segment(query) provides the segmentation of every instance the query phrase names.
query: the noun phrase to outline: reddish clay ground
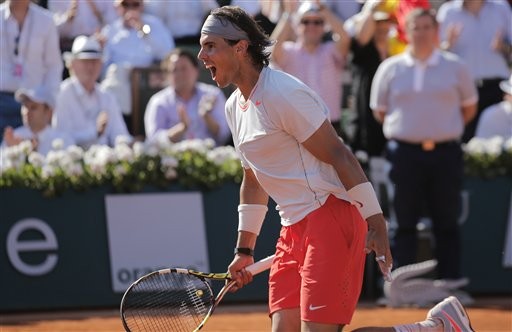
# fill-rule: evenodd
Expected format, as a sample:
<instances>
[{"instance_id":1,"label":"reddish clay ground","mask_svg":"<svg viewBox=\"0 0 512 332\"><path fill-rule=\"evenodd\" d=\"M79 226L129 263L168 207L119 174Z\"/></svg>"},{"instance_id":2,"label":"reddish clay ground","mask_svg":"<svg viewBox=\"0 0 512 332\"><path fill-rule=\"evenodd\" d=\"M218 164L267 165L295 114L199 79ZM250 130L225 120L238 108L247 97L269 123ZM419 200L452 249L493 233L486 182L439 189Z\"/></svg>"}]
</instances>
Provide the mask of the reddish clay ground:
<instances>
[{"instance_id":1,"label":"reddish clay ground","mask_svg":"<svg viewBox=\"0 0 512 332\"><path fill-rule=\"evenodd\" d=\"M109 310L93 311L45 313L1 314L0 319L0 332L36 332L45 331L60 332L89 331L93 332L110 331L123 331L117 311L112 309ZM218 332L225 331L269 331L270 322L267 316L265 305L221 305L202 331ZM485 332L512 331L512 298L480 298L468 311L469 316L476 331ZM422 320L428 310L424 309L393 309L377 307L372 304L364 303L359 306L351 325L344 330L349 331L362 326L383 326Z\"/></svg>"}]
</instances>

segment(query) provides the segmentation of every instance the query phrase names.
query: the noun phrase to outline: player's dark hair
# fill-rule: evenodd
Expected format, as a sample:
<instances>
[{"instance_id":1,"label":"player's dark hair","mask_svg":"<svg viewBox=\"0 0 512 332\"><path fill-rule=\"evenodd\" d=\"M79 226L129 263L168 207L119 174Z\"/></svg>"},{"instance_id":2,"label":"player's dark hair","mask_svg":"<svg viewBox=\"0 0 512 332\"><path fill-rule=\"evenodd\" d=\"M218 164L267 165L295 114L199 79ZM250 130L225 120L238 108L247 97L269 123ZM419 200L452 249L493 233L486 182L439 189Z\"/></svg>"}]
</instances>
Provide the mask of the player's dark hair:
<instances>
[{"instance_id":1,"label":"player's dark hair","mask_svg":"<svg viewBox=\"0 0 512 332\"><path fill-rule=\"evenodd\" d=\"M227 20L246 32L250 40L249 41L248 52L254 64L268 66L270 57L270 52L267 48L272 45L272 43L268 36L255 20L241 8L237 6L225 6L211 10L210 14L221 20ZM240 40L231 40L225 39L229 45L235 45Z\"/></svg>"}]
</instances>

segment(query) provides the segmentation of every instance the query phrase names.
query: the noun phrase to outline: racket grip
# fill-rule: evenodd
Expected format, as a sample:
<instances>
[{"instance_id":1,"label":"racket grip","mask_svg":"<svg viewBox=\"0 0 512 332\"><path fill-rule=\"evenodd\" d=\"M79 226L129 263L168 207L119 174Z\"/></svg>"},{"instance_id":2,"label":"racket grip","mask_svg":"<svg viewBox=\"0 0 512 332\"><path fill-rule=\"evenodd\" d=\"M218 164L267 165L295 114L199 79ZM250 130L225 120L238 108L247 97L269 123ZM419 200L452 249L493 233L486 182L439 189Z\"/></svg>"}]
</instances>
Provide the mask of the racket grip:
<instances>
[{"instance_id":1,"label":"racket grip","mask_svg":"<svg viewBox=\"0 0 512 332\"><path fill-rule=\"evenodd\" d=\"M254 263L254 264L247 266L246 269L248 271L253 275L259 274L260 273L270 268L271 266L274 255L271 255Z\"/></svg>"}]
</instances>

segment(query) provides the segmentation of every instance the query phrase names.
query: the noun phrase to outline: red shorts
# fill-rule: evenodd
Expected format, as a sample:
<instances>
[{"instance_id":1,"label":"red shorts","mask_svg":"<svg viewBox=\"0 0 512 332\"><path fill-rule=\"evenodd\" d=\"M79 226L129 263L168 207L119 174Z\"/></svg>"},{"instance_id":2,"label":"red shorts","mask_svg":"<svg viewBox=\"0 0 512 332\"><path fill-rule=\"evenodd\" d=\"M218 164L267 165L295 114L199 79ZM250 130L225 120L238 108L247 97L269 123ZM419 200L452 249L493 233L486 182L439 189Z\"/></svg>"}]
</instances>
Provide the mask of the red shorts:
<instances>
[{"instance_id":1,"label":"red shorts","mask_svg":"<svg viewBox=\"0 0 512 332\"><path fill-rule=\"evenodd\" d=\"M364 270L365 256L364 249L367 230L367 223L362 218L358 210L348 202L331 195L322 207L312 212L299 222L290 226L283 226L276 247L276 255L271 268L269 280L269 302L270 314L283 309L300 308L302 321L330 324L349 324L355 310L362 286Z\"/></svg>"}]
</instances>

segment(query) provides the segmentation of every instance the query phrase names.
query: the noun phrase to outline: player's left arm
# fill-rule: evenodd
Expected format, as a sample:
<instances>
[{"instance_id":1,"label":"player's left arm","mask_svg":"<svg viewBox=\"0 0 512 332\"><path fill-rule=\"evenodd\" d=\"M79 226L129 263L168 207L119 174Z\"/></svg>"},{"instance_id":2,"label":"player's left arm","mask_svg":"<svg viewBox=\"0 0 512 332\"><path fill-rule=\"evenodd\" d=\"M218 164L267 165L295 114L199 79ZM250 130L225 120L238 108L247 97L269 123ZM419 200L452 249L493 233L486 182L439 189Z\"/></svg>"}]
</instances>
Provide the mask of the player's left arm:
<instances>
[{"instance_id":1,"label":"player's left arm","mask_svg":"<svg viewBox=\"0 0 512 332\"><path fill-rule=\"evenodd\" d=\"M308 138L302 143L305 148L321 161L333 166L352 199L357 200L361 205L359 208L361 214L368 224L368 231L366 247L367 252L374 251L377 256L385 256L385 261L379 261L379 266L386 280L388 280L392 265L392 258L388 238L386 222L378 204L375 194L368 180L359 163L353 154L345 145L337 135L334 129L327 119L321 126Z\"/></svg>"}]
</instances>

